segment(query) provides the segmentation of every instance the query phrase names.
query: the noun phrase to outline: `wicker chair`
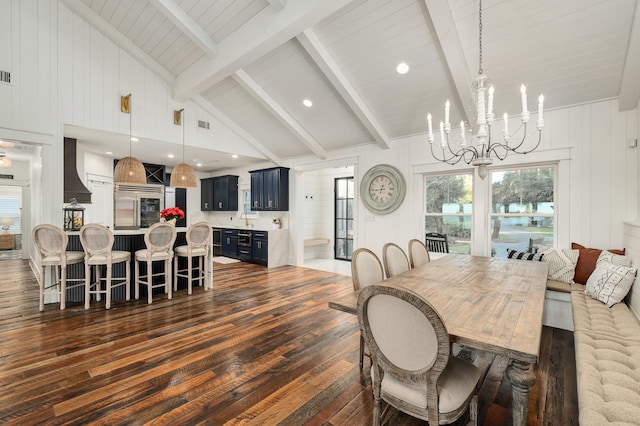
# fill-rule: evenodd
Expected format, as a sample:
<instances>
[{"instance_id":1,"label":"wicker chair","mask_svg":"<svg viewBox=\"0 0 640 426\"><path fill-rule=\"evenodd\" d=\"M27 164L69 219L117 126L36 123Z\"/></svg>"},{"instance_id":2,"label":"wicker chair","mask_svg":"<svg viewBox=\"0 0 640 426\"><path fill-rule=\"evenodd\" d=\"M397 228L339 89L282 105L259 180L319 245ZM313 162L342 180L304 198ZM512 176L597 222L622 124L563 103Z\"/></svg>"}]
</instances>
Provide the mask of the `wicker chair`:
<instances>
[{"instance_id":1,"label":"wicker chair","mask_svg":"<svg viewBox=\"0 0 640 426\"><path fill-rule=\"evenodd\" d=\"M66 290L84 285L84 278L74 279L67 278L67 266L83 262L85 253L81 252L66 251L68 243L68 236L63 230L56 226L48 224L42 224L32 228L33 240L37 250L41 257L40 270L38 282L39 286L39 310L44 311L44 296L45 290L49 290L53 288L57 288L56 292L47 292L60 295L60 310L64 310L66 306ZM46 271L49 267L53 283L46 285ZM68 282L73 282L77 284L67 286Z\"/></svg>"},{"instance_id":2,"label":"wicker chair","mask_svg":"<svg viewBox=\"0 0 640 426\"><path fill-rule=\"evenodd\" d=\"M383 246L383 260L387 278L400 274L409 270L410 268L409 260L403 250L397 245L393 243L388 243Z\"/></svg>"},{"instance_id":3,"label":"wicker chair","mask_svg":"<svg viewBox=\"0 0 640 426\"><path fill-rule=\"evenodd\" d=\"M425 233L425 244L429 252L449 253L448 238L446 234L434 233Z\"/></svg>"},{"instance_id":4,"label":"wicker chair","mask_svg":"<svg viewBox=\"0 0 640 426\"><path fill-rule=\"evenodd\" d=\"M89 309L91 294L95 294L97 302L101 300L101 293L105 294L106 303L105 305L106 309L110 309L111 305L111 290L116 287L125 286L126 292L126 300L130 300L130 283L131 271L130 264L131 254L127 251L117 251L112 249L114 241L114 236L111 230L100 224L89 224L83 226L80 230L80 239L84 249L85 255L85 309ZM112 277L113 266L120 263L125 263L125 277ZM91 268L95 266L96 281L91 283ZM101 271L103 265L107 271L103 279ZM106 288L102 291L102 284L103 280Z\"/></svg>"},{"instance_id":5,"label":"wicker chair","mask_svg":"<svg viewBox=\"0 0 640 426\"><path fill-rule=\"evenodd\" d=\"M377 255L370 250L365 248L359 248L354 251L352 255L351 266L352 278L354 291L357 291L365 287L382 282L385 278L382 264ZM371 357L364 343L364 339L361 333L360 338L360 342L359 365L362 370L364 363L364 356Z\"/></svg>"},{"instance_id":6,"label":"wicker chair","mask_svg":"<svg viewBox=\"0 0 640 426\"><path fill-rule=\"evenodd\" d=\"M174 254L173 248L176 238L176 227L172 224L164 222L159 222L150 226L144 236L145 244L146 248L135 251L135 299L139 300L140 288L141 284L147 286L147 300L148 304L152 304L153 288L163 287L165 294L168 294L168 299L172 299L172 287L171 283L172 275L171 267ZM153 262L164 262L163 272L153 273ZM146 273L141 275L140 271L140 263L146 264ZM164 276L163 281L154 283L154 277Z\"/></svg>"},{"instance_id":7,"label":"wicker chair","mask_svg":"<svg viewBox=\"0 0 640 426\"><path fill-rule=\"evenodd\" d=\"M371 372L374 401L373 426L379 425L389 406L435 425L452 423L459 419L469 409L469 416L472 424L477 424L477 389L482 376L482 371L469 362L452 356L450 338L444 323L438 313L424 298L413 292L399 287L379 286L370 286L362 289L358 297L357 312L359 325L367 346L371 350L372 367ZM382 400L388 404L382 411Z\"/></svg>"},{"instance_id":8,"label":"wicker chair","mask_svg":"<svg viewBox=\"0 0 640 426\"><path fill-rule=\"evenodd\" d=\"M211 225L207 222L198 222L190 226L187 230L186 235L187 245L183 245L175 248L174 271L174 290L177 290L178 277L187 278L188 294L192 294L193 280L198 281L199 285L203 285L206 291L207 287L205 281L211 266L207 260L211 243L212 230ZM179 269L178 263L180 257L187 257L187 268ZM198 265L195 269L195 276L193 262L194 258L198 258Z\"/></svg>"},{"instance_id":9,"label":"wicker chair","mask_svg":"<svg viewBox=\"0 0 640 426\"><path fill-rule=\"evenodd\" d=\"M413 239L409 241L408 248L410 264L411 268L418 267L430 262L430 258L428 250L424 243L417 239Z\"/></svg>"}]
</instances>

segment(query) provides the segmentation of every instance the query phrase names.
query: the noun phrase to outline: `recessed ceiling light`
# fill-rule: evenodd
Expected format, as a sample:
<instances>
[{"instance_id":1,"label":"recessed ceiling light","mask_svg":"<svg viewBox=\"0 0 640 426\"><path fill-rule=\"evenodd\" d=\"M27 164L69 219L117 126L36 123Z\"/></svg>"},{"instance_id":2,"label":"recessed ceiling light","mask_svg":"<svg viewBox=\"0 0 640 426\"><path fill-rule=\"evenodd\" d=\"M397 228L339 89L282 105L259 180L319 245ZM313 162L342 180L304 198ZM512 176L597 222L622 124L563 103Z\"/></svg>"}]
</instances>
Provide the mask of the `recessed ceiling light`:
<instances>
[{"instance_id":1,"label":"recessed ceiling light","mask_svg":"<svg viewBox=\"0 0 640 426\"><path fill-rule=\"evenodd\" d=\"M172 154L168 154L168 158L174 158L174 155Z\"/></svg>"},{"instance_id":2,"label":"recessed ceiling light","mask_svg":"<svg viewBox=\"0 0 640 426\"><path fill-rule=\"evenodd\" d=\"M105 154L110 155L112 155L114 153L110 151L106 151Z\"/></svg>"},{"instance_id":3,"label":"recessed ceiling light","mask_svg":"<svg viewBox=\"0 0 640 426\"><path fill-rule=\"evenodd\" d=\"M134 142L136 142L140 140L136 137L131 137L130 140Z\"/></svg>"},{"instance_id":4,"label":"recessed ceiling light","mask_svg":"<svg viewBox=\"0 0 640 426\"><path fill-rule=\"evenodd\" d=\"M402 62L403 63L399 63L396 68L397 73L401 74L405 74L409 71L409 67L406 63Z\"/></svg>"},{"instance_id":5,"label":"recessed ceiling light","mask_svg":"<svg viewBox=\"0 0 640 426\"><path fill-rule=\"evenodd\" d=\"M311 100L307 99L304 99L302 102L304 106L308 107L312 107L313 104Z\"/></svg>"},{"instance_id":6,"label":"recessed ceiling light","mask_svg":"<svg viewBox=\"0 0 640 426\"><path fill-rule=\"evenodd\" d=\"M233 158L235 159L239 157L238 156L237 154L233 154L232 157Z\"/></svg>"},{"instance_id":7,"label":"recessed ceiling light","mask_svg":"<svg viewBox=\"0 0 640 426\"><path fill-rule=\"evenodd\" d=\"M198 167L202 167L202 163L196 163L197 168Z\"/></svg>"}]
</instances>

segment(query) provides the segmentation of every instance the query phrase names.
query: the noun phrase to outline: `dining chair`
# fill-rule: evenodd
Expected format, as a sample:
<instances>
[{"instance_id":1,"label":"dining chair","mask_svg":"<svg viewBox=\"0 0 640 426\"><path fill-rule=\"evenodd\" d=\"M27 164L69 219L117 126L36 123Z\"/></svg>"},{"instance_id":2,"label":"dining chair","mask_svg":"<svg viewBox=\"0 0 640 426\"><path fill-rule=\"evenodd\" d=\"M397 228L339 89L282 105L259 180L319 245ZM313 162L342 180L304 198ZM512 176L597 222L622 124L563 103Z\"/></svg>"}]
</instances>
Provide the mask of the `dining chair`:
<instances>
[{"instance_id":1,"label":"dining chair","mask_svg":"<svg viewBox=\"0 0 640 426\"><path fill-rule=\"evenodd\" d=\"M449 249L448 240L447 234L435 233L425 233L425 244L429 252L449 253Z\"/></svg>"},{"instance_id":2,"label":"dining chair","mask_svg":"<svg viewBox=\"0 0 640 426\"><path fill-rule=\"evenodd\" d=\"M476 366L452 355L450 338L442 318L428 301L414 292L400 287L380 286L370 286L361 290L358 298L357 309L358 322L367 346L371 350L372 367L371 372L374 401L373 425L378 426L390 406L417 418L428 421L430 425L449 424L461 418L468 410L471 423L477 425L477 391L482 374ZM382 401L387 404L382 411Z\"/></svg>"},{"instance_id":3,"label":"dining chair","mask_svg":"<svg viewBox=\"0 0 640 426\"><path fill-rule=\"evenodd\" d=\"M357 248L352 254L351 265L352 279L354 291L358 291L365 287L382 282L385 278L382 264L377 255L367 248ZM370 357L369 351L366 349L363 336L360 333L360 341L359 364L361 371L364 364L364 357Z\"/></svg>"},{"instance_id":4,"label":"dining chair","mask_svg":"<svg viewBox=\"0 0 640 426\"><path fill-rule=\"evenodd\" d=\"M403 250L396 243L388 243L383 246L383 260L387 278L400 274L409 270L410 268L409 259Z\"/></svg>"},{"instance_id":5,"label":"dining chair","mask_svg":"<svg viewBox=\"0 0 640 426\"><path fill-rule=\"evenodd\" d=\"M427 248L423 242L417 239L413 239L409 241L408 248L409 258L410 262L410 266L412 269L430 262L430 258L429 253Z\"/></svg>"},{"instance_id":6,"label":"dining chair","mask_svg":"<svg viewBox=\"0 0 640 426\"><path fill-rule=\"evenodd\" d=\"M95 294L97 301L101 301L101 294L105 293L105 309L111 309L111 290L121 286L125 286L126 300L130 300L131 270L130 266L131 254L127 251L113 250L114 235L111 230L100 224L87 224L82 227L79 234L81 243L84 249L85 277L85 309L89 309L91 294ZM113 266L121 263L125 263L125 277L113 277ZM95 266L96 281L92 282L91 273ZM102 266L107 270L103 279L102 275ZM106 288L102 291L102 281Z\"/></svg>"},{"instance_id":7,"label":"dining chair","mask_svg":"<svg viewBox=\"0 0 640 426\"><path fill-rule=\"evenodd\" d=\"M544 245L544 237L539 237L541 238L531 238L529 239L528 252L531 253L537 253L539 249L539 246Z\"/></svg>"},{"instance_id":8,"label":"dining chair","mask_svg":"<svg viewBox=\"0 0 640 426\"><path fill-rule=\"evenodd\" d=\"M178 277L187 278L188 294L192 294L193 281L196 281L206 289L208 288L205 282L211 266L207 260L211 243L212 231L211 225L207 222L203 221L190 225L186 233L186 237L187 245L182 245L175 248L174 271L174 291L177 290ZM179 269L179 257L187 258L187 268ZM194 267L193 263L194 259L198 260L194 276Z\"/></svg>"},{"instance_id":9,"label":"dining chair","mask_svg":"<svg viewBox=\"0 0 640 426\"><path fill-rule=\"evenodd\" d=\"M40 271L38 279L39 291L39 310L44 311L44 298L45 290L58 289L54 291L48 291L48 293L58 294L60 299L60 310L64 310L66 306L66 290L78 287L84 285L84 278L78 278L72 279L67 277L67 265L82 263L84 259L84 252L66 251L68 243L68 235L60 228L54 225L48 224L42 224L34 227L32 232L34 244L41 258ZM46 273L48 267L52 281L48 286L46 283ZM76 283L68 286L67 283Z\"/></svg>"},{"instance_id":10,"label":"dining chair","mask_svg":"<svg viewBox=\"0 0 640 426\"><path fill-rule=\"evenodd\" d=\"M165 222L157 222L150 226L144 235L145 249L140 249L135 252L135 298L138 301L140 293L140 285L146 285L147 289L147 303L151 305L152 301L154 288L164 288L164 293L168 295L168 299L172 299L172 273L171 266L174 255L173 248L177 235L175 225ZM163 262L163 270L154 273L153 268L154 262ZM146 266L144 275L140 273L140 263L147 265ZM154 283L154 277L159 277L163 276L162 281L158 280Z\"/></svg>"}]
</instances>

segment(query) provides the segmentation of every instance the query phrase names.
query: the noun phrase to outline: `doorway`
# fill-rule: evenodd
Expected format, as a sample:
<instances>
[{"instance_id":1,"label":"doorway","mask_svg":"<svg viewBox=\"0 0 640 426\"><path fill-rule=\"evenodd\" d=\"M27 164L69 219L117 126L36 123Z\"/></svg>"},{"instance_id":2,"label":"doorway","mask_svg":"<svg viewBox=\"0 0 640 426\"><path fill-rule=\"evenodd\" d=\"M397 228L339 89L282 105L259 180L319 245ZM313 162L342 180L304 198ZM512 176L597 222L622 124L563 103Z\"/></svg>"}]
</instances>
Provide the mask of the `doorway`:
<instances>
[{"instance_id":1,"label":"doorway","mask_svg":"<svg viewBox=\"0 0 640 426\"><path fill-rule=\"evenodd\" d=\"M22 256L22 187L18 186L0 186L0 260L20 259Z\"/></svg>"},{"instance_id":2,"label":"doorway","mask_svg":"<svg viewBox=\"0 0 640 426\"><path fill-rule=\"evenodd\" d=\"M335 196L335 210L334 219L335 227L334 242L334 258L338 260L351 260L353 249L354 207L354 179L352 175L351 177L343 177L335 178L334 192Z\"/></svg>"}]
</instances>

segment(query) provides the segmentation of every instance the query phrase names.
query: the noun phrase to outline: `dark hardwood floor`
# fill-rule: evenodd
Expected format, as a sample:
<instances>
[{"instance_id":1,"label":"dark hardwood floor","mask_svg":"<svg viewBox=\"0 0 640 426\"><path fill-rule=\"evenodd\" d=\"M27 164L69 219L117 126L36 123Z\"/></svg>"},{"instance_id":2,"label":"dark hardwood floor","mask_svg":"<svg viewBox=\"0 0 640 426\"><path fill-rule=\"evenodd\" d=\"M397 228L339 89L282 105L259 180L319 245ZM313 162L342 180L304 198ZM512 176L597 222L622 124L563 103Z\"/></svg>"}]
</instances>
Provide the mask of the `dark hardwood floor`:
<instances>
[{"instance_id":1,"label":"dark hardwood floor","mask_svg":"<svg viewBox=\"0 0 640 426\"><path fill-rule=\"evenodd\" d=\"M372 398L368 377L358 370L358 323L354 316L328 308L328 299L352 291L351 277L297 267L266 268L243 263L214 266L215 288L206 292L198 286L191 297L182 289L170 301L158 294L150 306L145 301L115 302L107 312L103 302L93 303L88 312L79 304L68 305L66 311L58 311L58 305L47 305L44 313L38 312L37 285L26 261L18 260L0 261L0 425L106 424L309 425L367 425L371 423ZM529 425L577 425L577 406L573 333L544 327L540 361L536 371L537 381L530 398ZM484 425L511 425L511 387L504 375L506 359L496 358L479 395L479 420ZM389 425L418 425L427 424L402 414L393 413Z\"/></svg>"}]
</instances>

